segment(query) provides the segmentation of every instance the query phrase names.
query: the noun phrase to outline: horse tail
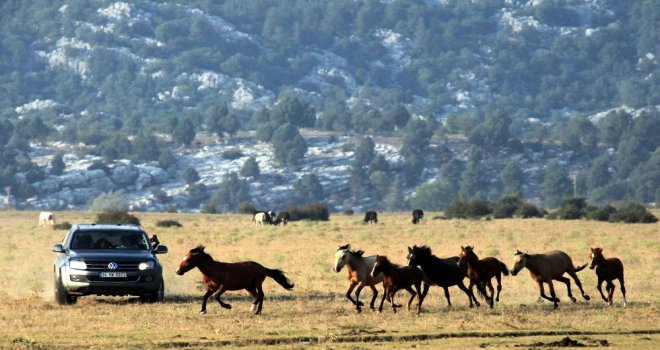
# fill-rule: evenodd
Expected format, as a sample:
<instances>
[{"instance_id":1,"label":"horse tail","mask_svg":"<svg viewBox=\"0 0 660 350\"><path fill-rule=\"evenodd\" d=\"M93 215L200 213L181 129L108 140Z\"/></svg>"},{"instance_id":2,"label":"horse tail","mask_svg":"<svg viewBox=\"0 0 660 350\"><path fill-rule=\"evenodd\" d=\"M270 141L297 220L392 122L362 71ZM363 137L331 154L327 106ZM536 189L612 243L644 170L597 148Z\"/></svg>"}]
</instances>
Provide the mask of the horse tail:
<instances>
[{"instance_id":1,"label":"horse tail","mask_svg":"<svg viewBox=\"0 0 660 350\"><path fill-rule=\"evenodd\" d=\"M277 269L266 269L266 272L267 276L273 279L284 288L288 290L291 290L294 286L285 276L283 272L281 270Z\"/></svg>"},{"instance_id":2,"label":"horse tail","mask_svg":"<svg viewBox=\"0 0 660 350\"><path fill-rule=\"evenodd\" d=\"M500 264L500 269L502 273L506 276L510 275L509 274L509 270L507 266L506 265L500 261L497 262Z\"/></svg>"},{"instance_id":3,"label":"horse tail","mask_svg":"<svg viewBox=\"0 0 660 350\"><path fill-rule=\"evenodd\" d=\"M588 264L584 263L586 264L580 266L574 267L576 273L577 272L578 272L584 269Z\"/></svg>"}]
</instances>

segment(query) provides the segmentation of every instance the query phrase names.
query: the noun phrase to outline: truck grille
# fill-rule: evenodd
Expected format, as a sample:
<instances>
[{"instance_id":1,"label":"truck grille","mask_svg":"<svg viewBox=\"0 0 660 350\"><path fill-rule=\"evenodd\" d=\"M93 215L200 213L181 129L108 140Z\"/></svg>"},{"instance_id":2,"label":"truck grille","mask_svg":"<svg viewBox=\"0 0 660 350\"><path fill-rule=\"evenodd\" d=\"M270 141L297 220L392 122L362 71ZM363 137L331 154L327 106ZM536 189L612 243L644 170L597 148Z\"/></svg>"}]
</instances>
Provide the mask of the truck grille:
<instances>
[{"instance_id":1,"label":"truck grille","mask_svg":"<svg viewBox=\"0 0 660 350\"><path fill-rule=\"evenodd\" d=\"M114 271L138 271L138 266L140 262L136 261L135 262L129 261L85 261L87 266L87 270L110 270L108 266L111 262L115 262L118 266Z\"/></svg>"}]
</instances>

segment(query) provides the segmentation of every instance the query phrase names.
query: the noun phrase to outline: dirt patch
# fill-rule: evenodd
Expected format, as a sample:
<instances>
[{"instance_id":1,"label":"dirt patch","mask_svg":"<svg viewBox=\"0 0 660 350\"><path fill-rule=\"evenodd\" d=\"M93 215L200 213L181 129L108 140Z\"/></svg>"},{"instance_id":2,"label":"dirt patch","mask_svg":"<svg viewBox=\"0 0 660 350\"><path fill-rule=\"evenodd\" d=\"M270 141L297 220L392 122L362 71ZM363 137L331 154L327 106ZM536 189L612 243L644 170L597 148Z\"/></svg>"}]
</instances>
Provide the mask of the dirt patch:
<instances>
[{"instance_id":1,"label":"dirt patch","mask_svg":"<svg viewBox=\"0 0 660 350\"><path fill-rule=\"evenodd\" d=\"M598 347L602 346L605 347L609 346L609 342L605 339L601 340L586 340L587 344L580 342L569 337L565 337L560 340L546 343L540 342L529 344L520 344L515 347L529 347L531 348L542 347Z\"/></svg>"}]
</instances>

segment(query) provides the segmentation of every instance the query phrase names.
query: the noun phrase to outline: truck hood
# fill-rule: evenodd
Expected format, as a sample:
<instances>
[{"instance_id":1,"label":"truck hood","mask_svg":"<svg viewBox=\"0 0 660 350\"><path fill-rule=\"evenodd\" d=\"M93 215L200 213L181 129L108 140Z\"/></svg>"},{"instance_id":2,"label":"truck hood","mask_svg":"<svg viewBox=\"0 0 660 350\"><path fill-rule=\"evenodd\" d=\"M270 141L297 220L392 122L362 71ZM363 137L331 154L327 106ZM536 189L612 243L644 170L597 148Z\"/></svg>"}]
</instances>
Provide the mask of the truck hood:
<instances>
[{"instance_id":1,"label":"truck hood","mask_svg":"<svg viewBox=\"0 0 660 350\"><path fill-rule=\"evenodd\" d=\"M155 259L154 254L148 250L127 250L123 251L121 250L88 250L83 249L79 250L69 250L68 257L86 260L132 260Z\"/></svg>"}]
</instances>

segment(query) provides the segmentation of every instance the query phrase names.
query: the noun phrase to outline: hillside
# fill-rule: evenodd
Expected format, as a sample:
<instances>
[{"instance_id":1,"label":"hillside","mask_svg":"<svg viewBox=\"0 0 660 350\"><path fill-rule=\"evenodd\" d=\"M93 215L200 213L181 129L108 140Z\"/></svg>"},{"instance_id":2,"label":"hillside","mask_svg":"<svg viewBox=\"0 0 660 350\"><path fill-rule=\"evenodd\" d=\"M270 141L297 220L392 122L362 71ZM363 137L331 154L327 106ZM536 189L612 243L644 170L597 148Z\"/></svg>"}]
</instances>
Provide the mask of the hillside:
<instances>
[{"instance_id":1,"label":"hillside","mask_svg":"<svg viewBox=\"0 0 660 350\"><path fill-rule=\"evenodd\" d=\"M227 1L30 1L9 1L0 5L0 112L2 156L0 180L8 205L23 208L88 208L91 200L108 191L122 191L133 210L199 210L222 189L223 176L240 169L251 155L261 169L259 177L239 175L249 188L237 198L257 205L281 208L292 202L324 200L336 210L348 207L402 209L414 204L440 209L459 193L493 199L510 190L553 207L561 197L576 191L599 203L633 198L650 203L658 198L660 113L659 10L652 0L621 3L607 0L469 1L302 1L233 0ZM447 197L428 204L414 198L421 184L441 186ZM363 136L371 136L375 142L364 154L369 161L357 161ZM199 181L185 181L184 174L190 167L198 171ZM555 183L545 174L556 168L559 175ZM383 156L373 168L369 163L378 153ZM503 179L508 164L514 180ZM575 172L577 188L567 179ZM316 137L313 132L327 132L328 137ZM223 152L241 150L225 159Z\"/></svg>"}]
</instances>

